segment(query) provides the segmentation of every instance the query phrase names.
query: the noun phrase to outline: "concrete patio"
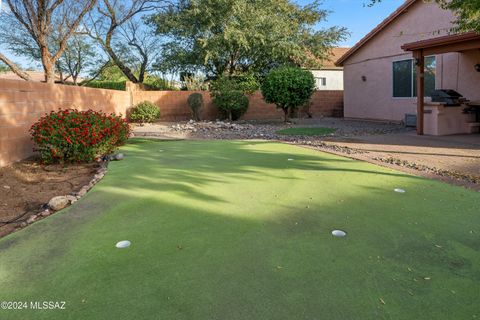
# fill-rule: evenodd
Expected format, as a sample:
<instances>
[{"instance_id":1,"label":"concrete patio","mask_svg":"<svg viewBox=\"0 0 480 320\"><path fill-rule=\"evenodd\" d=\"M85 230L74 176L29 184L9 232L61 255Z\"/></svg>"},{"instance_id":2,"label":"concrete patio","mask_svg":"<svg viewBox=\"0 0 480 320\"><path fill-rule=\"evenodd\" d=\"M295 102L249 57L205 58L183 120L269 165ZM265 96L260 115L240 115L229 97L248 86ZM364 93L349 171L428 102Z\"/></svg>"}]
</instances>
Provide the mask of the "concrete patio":
<instances>
[{"instance_id":1,"label":"concrete patio","mask_svg":"<svg viewBox=\"0 0 480 320\"><path fill-rule=\"evenodd\" d=\"M457 172L476 177L480 177L480 134L466 135L436 136L419 136L413 131L408 131L382 135L372 135L343 138L329 138L326 143L350 148L366 152L361 154L362 158L372 159L379 158L392 158L432 168Z\"/></svg>"}]
</instances>

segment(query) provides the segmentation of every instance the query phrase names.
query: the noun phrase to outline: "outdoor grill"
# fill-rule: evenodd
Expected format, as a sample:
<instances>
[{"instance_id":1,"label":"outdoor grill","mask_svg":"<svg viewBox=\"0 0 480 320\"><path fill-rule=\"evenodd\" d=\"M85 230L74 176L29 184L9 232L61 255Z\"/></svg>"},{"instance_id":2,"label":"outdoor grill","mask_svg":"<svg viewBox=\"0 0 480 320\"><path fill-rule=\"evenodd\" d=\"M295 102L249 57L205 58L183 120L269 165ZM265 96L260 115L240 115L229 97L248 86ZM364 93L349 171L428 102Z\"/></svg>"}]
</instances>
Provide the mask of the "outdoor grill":
<instances>
[{"instance_id":1,"label":"outdoor grill","mask_svg":"<svg viewBox=\"0 0 480 320\"><path fill-rule=\"evenodd\" d=\"M468 101L467 99L463 98L463 96L457 92L453 90L449 89L442 89L438 90L435 90L431 95L431 101L434 102L439 102L444 104L447 106L458 106Z\"/></svg>"}]
</instances>

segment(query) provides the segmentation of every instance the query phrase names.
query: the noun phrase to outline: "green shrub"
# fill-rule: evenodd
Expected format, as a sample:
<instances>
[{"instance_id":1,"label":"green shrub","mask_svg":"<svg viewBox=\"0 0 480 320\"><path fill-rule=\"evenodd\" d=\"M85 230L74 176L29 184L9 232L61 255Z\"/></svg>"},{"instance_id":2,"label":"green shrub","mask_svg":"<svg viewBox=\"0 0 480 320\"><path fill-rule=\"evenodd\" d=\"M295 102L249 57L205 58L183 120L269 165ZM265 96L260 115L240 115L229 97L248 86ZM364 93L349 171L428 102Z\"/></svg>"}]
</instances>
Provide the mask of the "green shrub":
<instances>
[{"instance_id":1,"label":"green shrub","mask_svg":"<svg viewBox=\"0 0 480 320\"><path fill-rule=\"evenodd\" d=\"M260 83L258 79L253 74L249 73L247 74L237 75L230 77L223 76L218 78L211 83L211 92L219 91L234 90L240 91L246 94L252 94L260 88Z\"/></svg>"},{"instance_id":2,"label":"green shrub","mask_svg":"<svg viewBox=\"0 0 480 320\"><path fill-rule=\"evenodd\" d=\"M247 110L249 105L249 100L245 95L244 88L233 78L221 77L211 83L211 95L213 104L217 107L222 115L230 120L230 121L239 119Z\"/></svg>"},{"instance_id":3,"label":"green shrub","mask_svg":"<svg viewBox=\"0 0 480 320\"><path fill-rule=\"evenodd\" d=\"M45 163L64 162L89 162L101 157L112 152L119 146L124 145L130 134L130 128L127 122L119 116L112 114L108 115L101 112L91 110L85 111L71 110L65 110L53 111L39 119L30 129L30 133L43 162Z\"/></svg>"},{"instance_id":4,"label":"green shrub","mask_svg":"<svg viewBox=\"0 0 480 320\"><path fill-rule=\"evenodd\" d=\"M83 84L83 86L95 88L118 90L126 91L126 82L125 80L117 81L108 81L94 80L87 83Z\"/></svg>"},{"instance_id":5,"label":"green shrub","mask_svg":"<svg viewBox=\"0 0 480 320\"><path fill-rule=\"evenodd\" d=\"M308 102L314 91L315 87L315 83L313 75L310 71L294 67L280 67L269 72L261 86L262 95L267 103L272 103L284 111L284 118L287 122L289 109L296 109Z\"/></svg>"},{"instance_id":6,"label":"green shrub","mask_svg":"<svg viewBox=\"0 0 480 320\"><path fill-rule=\"evenodd\" d=\"M243 92L236 90L231 90L227 91L222 91L217 94L213 96L213 103L220 111L223 115L231 121L239 119L247 110L249 105L249 101Z\"/></svg>"},{"instance_id":7,"label":"green shrub","mask_svg":"<svg viewBox=\"0 0 480 320\"><path fill-rule=\"evenodd\" d=\"M160 118L160 108L154 104L148 101L143 101L134 106L131 110L129 118L132 122L147 123L154 122Z\"/></svg>"},{"instance_id":8,"label":"green shrub","mask_svg":"<svg viewBox=\"0 0 480 320\"><path fill-rule=\"evenodd\" d=\"M192 93L188 98L187 102L192 112L192 117L195 121L199 121L200 119L200 111L203 106L203 98L202 94L198 93Z\"/></svg>"},{"instance_id":9,"label":"green shrub","mask_svg":"<svg viewBox=\"0 0 480 320\"><path fill-rule=\"evenodd\" d=\"M172 90L172 89L168 81L162 78L161 78L154 76L147 76L144 81L143 83L145 87L146 90Z\"/></svg>"},{"instance_id":10,"label":"green shrub","mask_svg":"<svg viewBox=\"0 0 480 320\"><path fill-rule=\"evenodd\" d=\"M238 75L232 78L235 82L238 90L240 90L245 93L250 94L252 94L260 88L260 83L257 76L256 76L252 73L248 73L244 74Z\"/></svg>"}]
</instances>

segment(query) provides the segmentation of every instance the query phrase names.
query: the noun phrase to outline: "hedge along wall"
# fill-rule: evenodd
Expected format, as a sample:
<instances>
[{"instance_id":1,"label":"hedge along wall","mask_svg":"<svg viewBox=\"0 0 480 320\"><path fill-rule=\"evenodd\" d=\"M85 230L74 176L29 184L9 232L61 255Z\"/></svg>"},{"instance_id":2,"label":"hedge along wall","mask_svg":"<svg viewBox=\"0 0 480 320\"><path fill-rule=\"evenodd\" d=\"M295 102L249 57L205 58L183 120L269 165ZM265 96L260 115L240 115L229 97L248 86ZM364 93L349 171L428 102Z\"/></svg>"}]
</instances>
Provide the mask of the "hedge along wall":
<instances>
[{"instance_id":1,"label":"hedge along wall","mask_svg":"<svg viewBox=\"0 0 480 320\"><path fill-rule=\"evenodd\" d=\"M127 91L110 90L33 82L28 82L21 80L14 80L0 79L0 167L25 158L33 154L33 146L28 132L31 125L44 114L59 108L75 108L79 110L93 109L109 113L113 112L125 115L130 107L139 102L147 100L160 106L161 112L161 120L168 121L190 120L191 114L187 102L188 96L193 92L181 91L141 91L131 84L127 84ZM343 91L318 91L313 95L310 111L314 117L327 116L341 116L343 111ZM265 104L259 91L249 97L250 101L249 109L242 119L251 120L264 120L283 119L283 113L273 105ZM209 92L201 92L204 99L205 106L202 112L202 119L213 120L217 118L217 110L213 105L210 98Z\"/></svg>"},{"instance_id":2,"label":"hedge along wall","mask_svg":"<svg viewBox=\"0 0 480 320\"><path fill-rule=\"evenodd\" d=\"M75 108L81 110L94 109L109 113L113 112L125 114L130 104L130 94L126 92L111 90L99 89L33 82L28 82L21 80L12 80L0 79L0 167L25 158L33 154L33 146L29 133L29 128L35 121L46 113L59 108Z\"/></svg>"}]
</instances>

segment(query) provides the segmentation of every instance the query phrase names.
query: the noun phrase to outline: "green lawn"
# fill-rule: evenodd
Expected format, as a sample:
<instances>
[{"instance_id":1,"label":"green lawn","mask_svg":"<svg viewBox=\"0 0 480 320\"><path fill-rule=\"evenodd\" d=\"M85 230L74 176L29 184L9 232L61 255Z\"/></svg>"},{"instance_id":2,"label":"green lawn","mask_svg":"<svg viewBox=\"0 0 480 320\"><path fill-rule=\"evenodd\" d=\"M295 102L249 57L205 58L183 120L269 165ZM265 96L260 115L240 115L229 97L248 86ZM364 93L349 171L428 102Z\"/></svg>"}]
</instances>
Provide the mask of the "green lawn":
<instances>
[{"instance_id":1,"label":"green lawn","mask_svg":"<svg viewBox=\"0 0 480 320\"><path fill-rule=\"evenodd\" d=\"M263 319L471 319L480 316L480 194L461 188L404 174L369 164L286 144L242 141L186 141L164 142L137 139L124 148L125 160L111 163L109 173L87 196L66 210L0 240L0 301L66 301L66 310L0 310L0 319L167 319ZM115 249L115 242L125 239L133 241L129 249ZM342 229L348 233L347 238L335 238L329 233L334 229ZM393 188L404 188L406 193L394 193Z\"/></svg>"},{"instance_id":2,"label":"green lawn","mask_svg":"<svg viewBox=\"0 0 480 320\"><path fill-rule=\"evenodd\" d=\"M282 135L294 135L313 136L317 136L328 135L333 133L337 130L332 128L318 127L296 127L294 128L290 128L279 130L275 133Z\"/></svg>"}]
</instances>

